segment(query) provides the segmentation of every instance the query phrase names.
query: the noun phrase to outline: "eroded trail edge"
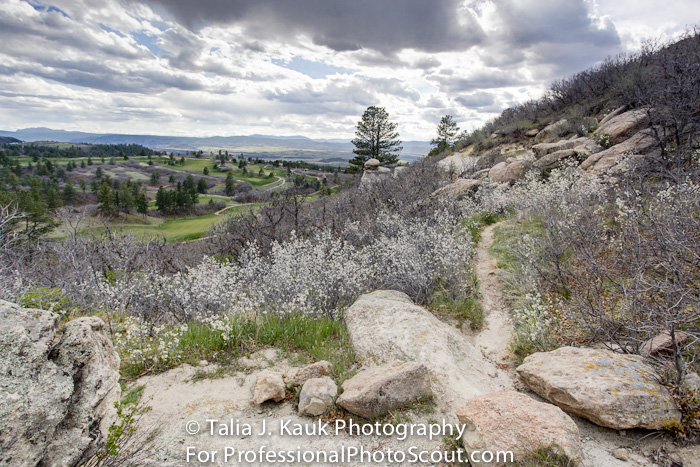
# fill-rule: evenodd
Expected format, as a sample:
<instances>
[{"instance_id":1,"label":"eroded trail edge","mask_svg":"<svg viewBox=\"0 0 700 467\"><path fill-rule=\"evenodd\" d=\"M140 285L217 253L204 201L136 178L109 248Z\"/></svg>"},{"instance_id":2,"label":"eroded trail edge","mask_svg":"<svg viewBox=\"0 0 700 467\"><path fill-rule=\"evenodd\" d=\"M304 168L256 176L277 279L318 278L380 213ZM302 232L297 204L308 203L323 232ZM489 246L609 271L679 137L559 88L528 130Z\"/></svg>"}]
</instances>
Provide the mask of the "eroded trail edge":
<instances>
[{"instance_id":1,"label":"eroded trail edge","mask_svg":"<svg viewBox=\"0 0 700 467\"><path fill-rule=\"evenodd\" d=\"M509 316L508 309L501 284L498 277L495 260L490 255L489 250L494 241L494 231L498 224L494 224L485 227L482 232L481 239L477 245L474 267L479 280L481 301L484 309L484 325L482 330L476 335L475 344L489 360L497 364L508 358L508 347L513 334L513 326Z\"/></svg>"}]
</instances>

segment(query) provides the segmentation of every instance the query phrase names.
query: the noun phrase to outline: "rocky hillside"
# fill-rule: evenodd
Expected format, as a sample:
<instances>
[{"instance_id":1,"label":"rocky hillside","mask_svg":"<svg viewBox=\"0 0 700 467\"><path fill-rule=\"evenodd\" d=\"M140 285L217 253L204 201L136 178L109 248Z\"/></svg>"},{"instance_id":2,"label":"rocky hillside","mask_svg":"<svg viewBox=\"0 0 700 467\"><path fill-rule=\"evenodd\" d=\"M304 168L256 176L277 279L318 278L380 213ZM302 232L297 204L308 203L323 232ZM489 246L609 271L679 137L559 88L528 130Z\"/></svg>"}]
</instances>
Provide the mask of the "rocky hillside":
<instances>
[{"instance_id":1,"label":"rocky hillside","mask_svg":"<svg viewBox=\"0 0 700 467\"><path fill-rule=\"evenodd\" d=\"M529 168L545 172L566 163L576 164L589 173L599 175L629 170L629 166L615 168L623 158L640 171L665 174L693 162L698 145L700 94L700 34L695 29L677 42L661 45L651 42L638 54L610 59L595 67L553 83L548 93L540 99L508 109L499 117L483 127L463 136L456 146L456 153L446 158L444 164L467 176L487 175L494 181L511 183L521 178Z\"/></svg>"}]
</instances>

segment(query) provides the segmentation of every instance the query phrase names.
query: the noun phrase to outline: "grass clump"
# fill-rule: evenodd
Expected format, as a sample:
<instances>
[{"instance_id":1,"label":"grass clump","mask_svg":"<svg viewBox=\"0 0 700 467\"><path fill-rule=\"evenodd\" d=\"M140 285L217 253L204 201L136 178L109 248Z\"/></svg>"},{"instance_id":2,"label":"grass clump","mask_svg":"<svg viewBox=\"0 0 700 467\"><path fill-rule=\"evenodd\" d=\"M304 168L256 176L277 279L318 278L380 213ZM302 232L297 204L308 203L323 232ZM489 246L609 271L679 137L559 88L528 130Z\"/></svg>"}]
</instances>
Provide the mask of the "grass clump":
<instances>
[{"instance_id":1,"label":"grass clump","mask_svg":"<svg viewBox=\"0 0 700 467\"><path fill-rule=\"evenodd\" d=\"M515 465L518 467L572 467L579 464L577 460L570 458L565 454L558 447L553 444L547 446L543 446L529 452L523 457L517 461Z\"/></svg>"},{"instance_id":2,"label":"grass clump","mask_svg":"<svg viewBox=\"0 0 700 467\"><path fill-rule=\"evenodd\" d=\"M123 406L132 405L138 405L142 397L145 386L143 385L138 385L130 390L122 396L121 403Z\"/></svg>"},{"instance_id":3,"label":"grass clump","mask_svg":"<svg viewBox=\"0 0 700 467\"><path fill-rule=\"evenodd\" d=\"M463 323L468 322L471 329L476 330L480 329L483 325L484 317L483 307L476 297L472 296L462 299L455 299L444 293L435 293L433 299L430 304L430 308L435 310L449 313L450 316L458 321L458 327L462 327Z\"/></svg>"},{"instance_id":4,"label":"grass clump","mask_svg":"<svg viewBox=\"0 0 700 467\"><path fill-rule=\"evenodd\" d=\"M309 361L327 360L332 363L340 384L346 378L349 370L355 360L355 356L345 324L341 321L323 317L314 317L297 314L292 314L285 316L274 315L221 317L209 319L205 322L193 320L178 326L161 326L154 329L146 323L140 324L129 317L125 319L121 329L115 335L115 345L122 359L122 375L130 381L144 374L162 372L184 363L198 364L200 360L229 364L231 360L267 347L274 347L290 353L302 354Z\"/></svg>"}]
</instances>

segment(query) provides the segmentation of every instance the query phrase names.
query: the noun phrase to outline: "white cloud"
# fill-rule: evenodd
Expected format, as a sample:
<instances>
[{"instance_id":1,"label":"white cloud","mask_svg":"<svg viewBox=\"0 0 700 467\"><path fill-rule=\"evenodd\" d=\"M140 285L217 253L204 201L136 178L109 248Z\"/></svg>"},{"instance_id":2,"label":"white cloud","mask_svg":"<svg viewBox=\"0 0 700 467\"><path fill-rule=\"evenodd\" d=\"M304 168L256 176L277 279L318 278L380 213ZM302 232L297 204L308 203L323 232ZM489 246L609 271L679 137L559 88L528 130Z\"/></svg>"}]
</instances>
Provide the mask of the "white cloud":
<instances>
[{"instance_id":1,"label":"white cloud","mask_svg":"<svg viewBox=\"0 0 700 467\"><path fill-rule=\"evenodd\" d=\"M40 126L89 131L193 135L262 133L351 138L356 122L367 105L384 105L399 126L403 140L431 138L441 115L453 114L463 128L474 128L514 102L537 97L552 80L588 67L610 55L637 48L644 38L677 35L685 29L687 18L700 20L700 6L691 1L677 1L673 8L659 8L649 0L608 2L589 0L522 0L358 1L299 0L292 9L270 0L134 1L38 0L31 3L19 0L0 0L0 116L6 129ZM372 21L358 21L372 13Z\"/></svg>"}]
</instances>

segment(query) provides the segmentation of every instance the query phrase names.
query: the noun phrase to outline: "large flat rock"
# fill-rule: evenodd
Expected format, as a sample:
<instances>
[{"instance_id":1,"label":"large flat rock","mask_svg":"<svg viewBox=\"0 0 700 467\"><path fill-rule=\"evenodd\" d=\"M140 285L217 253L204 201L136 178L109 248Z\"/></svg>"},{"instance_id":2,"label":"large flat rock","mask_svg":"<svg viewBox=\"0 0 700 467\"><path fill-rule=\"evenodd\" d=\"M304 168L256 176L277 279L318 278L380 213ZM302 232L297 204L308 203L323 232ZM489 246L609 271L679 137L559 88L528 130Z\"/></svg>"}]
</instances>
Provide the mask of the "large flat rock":
<instances>
[{"instance_id":1,"label":"large flat rock","mask_svg":"<svg viewBox=\"0 0 700 467\"><path fill-rule=\"evenodd\" d=\"M454 408L461 406L470 398L502 389L509 389L513 387L506 373L488 360L460 331L438 319L428 311L412 302L406 294L396 291L382 290L363 295L346 311L346 321L357 356L365 367L389 363L395 360L420 362L425 365L430 373L433 393L438 400Z\"/></svg>"},{"instance_id":2,"label":"large flat rock","mask_svg":"<svg viewBox=\"0 0 700 467\"><path fill-rule=\"evenodd\" d=\"M550 352L539 352L527 357L522 365L517 368L518 375L528 387L568 413L586 418L599 425L617 430L636 428L661 429L671 421L680 421L680 413L667 389L659 383L653 369L640 356L619 354L604 350L569 347L563 347Z\"/></svg>"}]
</instances>

